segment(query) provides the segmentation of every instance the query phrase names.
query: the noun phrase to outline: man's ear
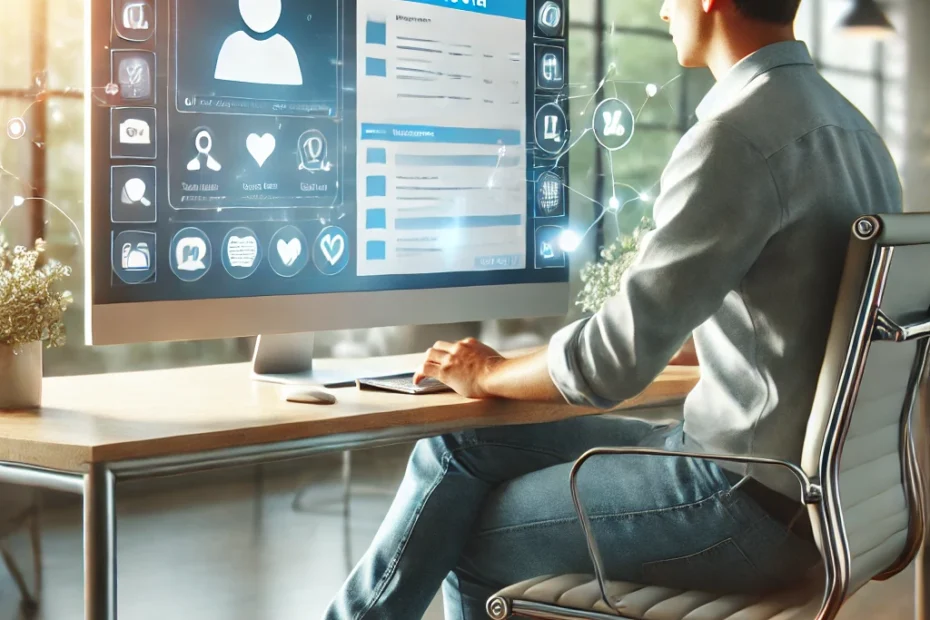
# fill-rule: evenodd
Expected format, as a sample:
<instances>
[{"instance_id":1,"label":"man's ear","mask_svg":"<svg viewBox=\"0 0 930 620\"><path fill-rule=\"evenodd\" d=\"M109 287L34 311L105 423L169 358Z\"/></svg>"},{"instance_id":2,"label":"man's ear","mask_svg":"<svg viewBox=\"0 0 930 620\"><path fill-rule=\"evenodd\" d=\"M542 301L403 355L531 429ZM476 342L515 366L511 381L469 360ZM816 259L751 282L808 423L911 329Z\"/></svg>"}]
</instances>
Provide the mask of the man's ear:
<instances>
[{"instance_id":1,"label":"man's ear","mask_svg":"<svg viewBox=\"0 0 930 620\"><path fill-rule=\"evenodd\" d=\"M702 7L704 12L708 14L716 8L717 4L717 0L702 0Z\"/></svg>"}]
</instances>

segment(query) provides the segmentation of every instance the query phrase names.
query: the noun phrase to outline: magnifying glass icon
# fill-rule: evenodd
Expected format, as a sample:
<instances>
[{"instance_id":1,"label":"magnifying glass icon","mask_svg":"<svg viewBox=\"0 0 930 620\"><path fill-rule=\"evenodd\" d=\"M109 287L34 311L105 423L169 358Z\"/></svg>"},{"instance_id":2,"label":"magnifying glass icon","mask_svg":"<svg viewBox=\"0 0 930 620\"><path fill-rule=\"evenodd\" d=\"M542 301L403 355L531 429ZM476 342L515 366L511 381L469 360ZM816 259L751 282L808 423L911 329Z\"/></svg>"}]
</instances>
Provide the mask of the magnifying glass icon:
<instances>
[{"instance_id":1,"label":"magnifying glass icon","mask_svg":"<svg viewBox=\"0 0 930 620\"><path fill-rule=\"evenodd\" d=\"M187 168L190 171L197 171L202 169L201 156L205 157L207 168L213 171L218 171L222 169L222 166L211 154L213 143L212 135L207 129L202 129L196 134L194 142L198 154L188 163Z\"/></svg>"}]
</instances>

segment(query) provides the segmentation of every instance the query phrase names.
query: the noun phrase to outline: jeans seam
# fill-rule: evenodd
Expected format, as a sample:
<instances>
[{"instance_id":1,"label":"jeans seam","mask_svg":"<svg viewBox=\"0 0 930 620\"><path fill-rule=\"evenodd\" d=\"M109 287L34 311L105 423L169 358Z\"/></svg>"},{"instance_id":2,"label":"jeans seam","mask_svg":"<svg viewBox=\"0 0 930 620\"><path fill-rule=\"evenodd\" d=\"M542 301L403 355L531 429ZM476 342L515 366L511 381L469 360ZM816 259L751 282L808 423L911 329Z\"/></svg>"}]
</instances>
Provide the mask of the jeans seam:
<instances>
[{"instance_id":1,"label":"jeans seam","mask_svg":"<svg viewBox=\"0 0 930 620\"><path fill-rule=\"evenodd\" d=\"M602 513L589 515L590 521L601 521L611 519L621 521L640 516L672 512L694 508L715 498L715 495L711 495L693 502L661 508L646 510L612 513ZM578 517L574 516L535 521L530 523L508 526L486 530L477 533L476 537L489 536L495 534L537 528L555 524L563 524L577 521Z\"/></svg>"},{"instance_id":2,"label":"jeans seam","mask_svg":"<svg viewBox=\"0 0 930 620\"><path fill-rule=\"evenodd\" d=\"M365 606L354 618L360 620L367 614L381 597L388 583L393 576L400 559L406 548L418 520L426 504L448 470L451 454L447 454L443 457L440 471L429 487L424 499L418 506L411 520L402 540L384 573L375 588L375 592Z\"/></svg>"}]
</instances>

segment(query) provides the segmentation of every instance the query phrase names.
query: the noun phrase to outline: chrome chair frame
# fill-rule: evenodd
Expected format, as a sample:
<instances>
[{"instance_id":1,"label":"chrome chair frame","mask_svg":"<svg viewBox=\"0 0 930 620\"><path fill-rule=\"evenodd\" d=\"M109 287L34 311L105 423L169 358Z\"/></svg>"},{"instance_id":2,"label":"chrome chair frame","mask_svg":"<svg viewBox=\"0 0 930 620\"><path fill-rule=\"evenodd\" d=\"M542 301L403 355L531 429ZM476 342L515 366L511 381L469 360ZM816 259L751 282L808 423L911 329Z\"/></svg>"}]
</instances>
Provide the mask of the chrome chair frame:
<instances>
[{"instance_id":1,"label":"chrome chair frame","mask_svg":"<svg viewBox=\"0 0 930 620\"><path fill-rule=\"evenodd\" d=\"M885 580L903 571L920 553L926 532L925 496L913 431L914 413L922 384L926 377L928 352L930 348L930 308L924 315L897 322L883 312L879 307L895 247L877 244L872 248L868 271L838 387L828 420L819 461L819 477L809 477L800 466L790 462L766 458L670 451L639 447L617 448L596 448L588 451L575 462L570 474L572 499L583 530L602 600L616 615L580 610L568 610L559 606L494 596L487 602L487 611L492 620L504 620L513 614L547 620L613 620L625 617L608 595L603 561L578 490L577 477L584 464L594 456L621 455L673 456L723 462L777 466L789 470L800 483L800 498L803 503L817 508L811 514L814 528L820 533L825 575L825 592L816 620L834 620L849 591L851 558L840 500L839 475L842 450L849 428L871 343L875 341L898 342L918 342L902 411L902 474L910 511L909 537L904 551L896 561L873 579ZM881 230L881 217L867 216L856 221L853 228L855 236L862 241L876 240ZM929 595L925 592L917 592L918 602Z\"/></svg>"}]
</instances>

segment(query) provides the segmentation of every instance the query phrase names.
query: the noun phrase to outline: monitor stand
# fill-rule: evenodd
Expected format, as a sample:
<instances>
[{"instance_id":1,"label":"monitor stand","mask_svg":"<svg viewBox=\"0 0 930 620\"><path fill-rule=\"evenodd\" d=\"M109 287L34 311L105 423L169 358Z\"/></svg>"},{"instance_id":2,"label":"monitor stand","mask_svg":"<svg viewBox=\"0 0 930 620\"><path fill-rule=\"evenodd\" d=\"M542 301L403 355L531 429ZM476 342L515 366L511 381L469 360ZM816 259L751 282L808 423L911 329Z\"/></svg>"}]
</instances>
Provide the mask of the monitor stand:
<instances>
[{"instance_id":1,"label":"monitor stand","mask_svg":"<svg viewBox=\"0 0 930 620\"><path fill-rule=\"evenodd\" d=\"M313 368L314 333L310 332L284 335L260 335L257 339L253 356L252 379L259 381L283 384L303 384L330 387L354 385L357 378L384 376L403 372L413 369L393 368L387 359L367 358L338 369L330 368Z\"/></svg>"}]
</instances>

